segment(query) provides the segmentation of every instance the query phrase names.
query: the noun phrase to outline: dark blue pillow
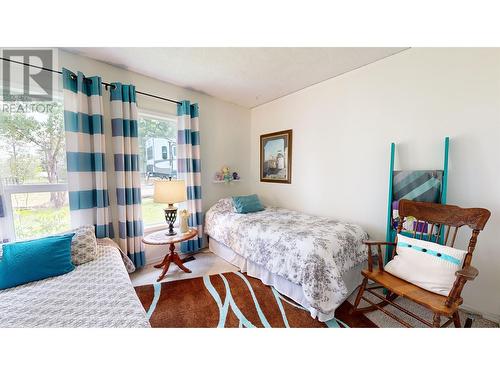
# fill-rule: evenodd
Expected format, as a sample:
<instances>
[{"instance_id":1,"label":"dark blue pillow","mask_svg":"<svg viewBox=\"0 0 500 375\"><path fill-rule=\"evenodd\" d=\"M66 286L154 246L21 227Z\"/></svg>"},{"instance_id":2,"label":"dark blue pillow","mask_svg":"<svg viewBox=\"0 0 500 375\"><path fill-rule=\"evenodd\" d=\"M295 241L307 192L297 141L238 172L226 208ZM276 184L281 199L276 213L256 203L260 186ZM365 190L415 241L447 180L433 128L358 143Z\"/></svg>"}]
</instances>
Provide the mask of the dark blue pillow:
<instances>
[{"instance_id":1,"label":"dark blue pillow","mask_svg":"<svg viewBox=\"0 0 500 375\"><path fill-rule=\"evenodd\" d=\"M0 289L5 289L30 282L64 274L72 271L75 267L71 261L71 243L74 233L69 234L54 236L28 241L9 243L3 245L3 256L0 261Z\"/></svg>"},{"instance_id":2,"label":"dark blue pillow","mask_svg":"<svg viewBox=\"0 0 500 375\"><path fill-rule=\"evenodd\" d=\"M238 196L232 197L234 207L236 212L245 214L248 213L256 212L264 210L264 206L261 203L257 195L253 195L243 196Z\"/></svg>"}]
</instances>

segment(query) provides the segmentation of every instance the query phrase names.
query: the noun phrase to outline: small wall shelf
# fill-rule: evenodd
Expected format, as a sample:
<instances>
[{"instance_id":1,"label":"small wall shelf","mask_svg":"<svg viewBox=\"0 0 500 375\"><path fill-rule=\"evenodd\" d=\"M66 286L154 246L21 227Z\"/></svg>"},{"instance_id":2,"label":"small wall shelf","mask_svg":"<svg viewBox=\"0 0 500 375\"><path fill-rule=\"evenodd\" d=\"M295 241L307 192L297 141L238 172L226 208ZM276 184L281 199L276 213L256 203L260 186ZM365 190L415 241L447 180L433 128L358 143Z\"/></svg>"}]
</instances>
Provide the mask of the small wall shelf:
<instances>
[{"instance_id":1,"label":"small wall shelf","mask_svg":"<svg viewBox=\"0 0 500 375\"><path fill-rule=\"evenodd\" d=\"M239 182L242 180L240 179L236 180L224 181L213 180L213 183L218 184L230 184L234 182Z\"/></svg>"}]
</instances>

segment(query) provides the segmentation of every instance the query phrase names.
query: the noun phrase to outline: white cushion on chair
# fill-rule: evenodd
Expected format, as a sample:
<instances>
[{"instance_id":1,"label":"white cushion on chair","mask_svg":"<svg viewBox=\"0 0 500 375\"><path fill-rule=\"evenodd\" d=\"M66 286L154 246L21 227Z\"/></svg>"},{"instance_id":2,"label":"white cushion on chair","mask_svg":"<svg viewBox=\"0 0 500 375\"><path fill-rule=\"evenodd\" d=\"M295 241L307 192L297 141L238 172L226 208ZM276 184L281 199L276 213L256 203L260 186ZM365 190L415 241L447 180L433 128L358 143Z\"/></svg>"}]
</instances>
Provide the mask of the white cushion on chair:
<instances>
[{"instance_id":1,"label":"white cushion on chair","mask_svg":"<svg viewBox=\"0 0 500 375\"><path fill-rule=\"evenodd\" d=\"M384 267L385 271L391 274L429 291L446 296L450 293L451 289L456 278L455 272L461 269L467 252L465 251L442 245L431 242L411 238L398 234L397 239L396 256Z\"/></svg>"}]
</instances>

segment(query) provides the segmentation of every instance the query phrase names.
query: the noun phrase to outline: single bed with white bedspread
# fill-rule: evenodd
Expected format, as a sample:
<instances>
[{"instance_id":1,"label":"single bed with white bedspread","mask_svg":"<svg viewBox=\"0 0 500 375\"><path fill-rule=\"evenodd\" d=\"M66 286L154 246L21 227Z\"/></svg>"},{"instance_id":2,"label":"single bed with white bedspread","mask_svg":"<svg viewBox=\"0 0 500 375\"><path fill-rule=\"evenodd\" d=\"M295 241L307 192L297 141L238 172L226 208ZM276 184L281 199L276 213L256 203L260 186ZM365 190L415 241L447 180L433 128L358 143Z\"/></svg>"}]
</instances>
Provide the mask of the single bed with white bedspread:
<instances>
[{"instance_id":1,"label":"single bed with white bedspread","mask_svg":"<svg viewBox=\"0 0 500 375\"><path fill-rule=\"evenodd\" d=\"M279 291L300 303L310 311L312 316L324 321L332 318L336 309L354 289L346 284L357 285L360 278L360 267L367 258L367 250L362 241L368 239L367 233L358 225L342 223L330 218L315 216L281 208L269 207L262 211L248 214L235 213L231 198L225 198L220 200L208 210L205 220L205 230L210 238L210 248L227 260L240 267L250 275L260 278L264 283L274 286ZM353 274L345 278L351 270ZM349 283L346 278L352 279Z\"/></svg>"}]
</instances>

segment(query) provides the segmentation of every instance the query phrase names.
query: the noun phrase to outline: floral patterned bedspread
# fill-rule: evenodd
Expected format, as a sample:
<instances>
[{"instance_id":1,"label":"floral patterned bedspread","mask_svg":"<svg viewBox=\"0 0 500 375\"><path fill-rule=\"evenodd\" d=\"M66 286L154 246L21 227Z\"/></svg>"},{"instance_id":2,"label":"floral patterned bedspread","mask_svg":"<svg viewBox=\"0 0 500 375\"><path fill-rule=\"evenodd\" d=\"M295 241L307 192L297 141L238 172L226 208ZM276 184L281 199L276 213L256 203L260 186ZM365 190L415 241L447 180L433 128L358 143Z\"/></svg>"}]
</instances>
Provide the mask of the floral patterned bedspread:
<instances>
[{"instance_id":1,"label":"floral patterned bedspread","mask_svg":"<svg viewBox=\"0 0 500 375\"><path fill-rule=\"evenodd\" d=\"M220 200L208 210L205 220L205 230L208 235L247 259L264 267L269 271L285 278L291 282L302 286L305 297L312 307L325 314L332 313L346 297L347 289L342 277L344 273L367 259L367 250L362 241L368 239L367 233L358 225L342 223L330 218L315 216L281 208L267 207L264 211L248 214L239 214L234 212L231 198L225 198Z\"/></svg>"}]
</instances>

